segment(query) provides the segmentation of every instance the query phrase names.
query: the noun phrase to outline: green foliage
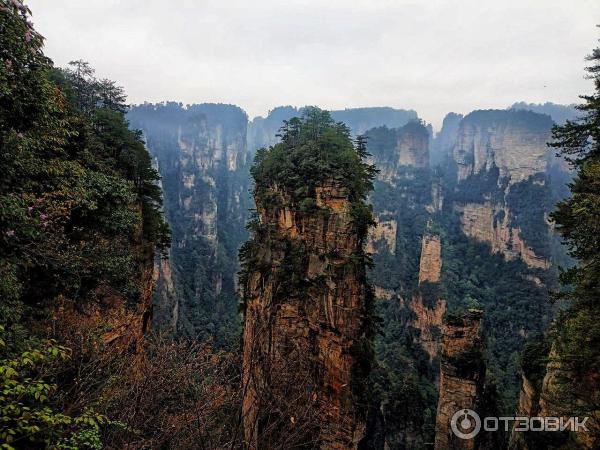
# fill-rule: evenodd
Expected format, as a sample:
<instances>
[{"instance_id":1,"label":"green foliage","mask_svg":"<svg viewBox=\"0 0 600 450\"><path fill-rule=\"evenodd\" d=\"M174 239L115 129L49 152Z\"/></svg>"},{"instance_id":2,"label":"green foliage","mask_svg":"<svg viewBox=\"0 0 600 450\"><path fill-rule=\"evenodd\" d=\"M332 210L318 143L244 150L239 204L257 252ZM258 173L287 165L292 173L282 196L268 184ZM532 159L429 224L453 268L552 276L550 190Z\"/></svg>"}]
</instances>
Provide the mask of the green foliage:
<instances>
[{"instance_id":1,"label":"green foliage","mask_svg":"<svg viewBox=\"0 0 600 450\"><path fill-rule=\"evenodd\" d=\"M4 327L0 326L0 414L0 441L3 449L40 447L63 449L76 449L80 448L97 449L103 448L99 439L100 426L110 424L105 417L87 409L80 415L68 415L58 411L52 405L59 386L48 379L56 366L70 358L70 350L51 341L36 345L14 357L8 356L4 339L6 335Z\"/></svg>"},{"instance_id":2,"label":"green foliage","mask_svg":"<svg viewBox=\"0 0 600 450\"><path fill-rule=\"evenodd\" d=\"M596 89L592 95L582 96L584 103L576 108L582 113L581 118L574 121L568 121L562 126L555 126L553 130L554 141L548 145L558 149L571 163L578 173L570 185L571 196L558 204L556 210L551 216L564 240L571 256L578 260L578 265L561 273L561 280L566 288L556 297L568 300L569 307L558 316L555 327L556 333L554 347L558 361L564 371L566 378L580 378L599 371L600 365L600 327L598 319L600 312L600 220L598 213L600 209L600 48L596 48L588 58L591 64L587 69ZM564 379L565 386L573 381Z\"/></svg>"},{"instance_id":3,"label":"green foliage","mask_svg":"<svg viewBox=\"0 0 600 450\"><path fill-rule=\"evenodd\" d=\"M177 335L204 340L213 339L216 346L232 348L238 343L241 324L238 308L239 302L235 276L239 269L238 252L240 245L249 237L244 227L252 204L250 192L249 162L245 161L244 140L248 117L238 106L219 104L184 105L172 102L159 104L145 104L133 106L126 114L133 127L143 130L147 145L160 170L164 199L164 214L171 228L174 245L170 248L170 262L173 284L180 306ZM215 213L214 222L216 239L212 239L204 228L200 229L197 215L204 212ZM209 165L204 158L190 158L180 147L184 143L191 143L204 154L213 159ZM153 324L158 328L163 320L161 308L155 308ZM225 158L218 160L218 152L236 157L234 170ZM184 176L194 181L191 185L182 181ZM182 198L186 202L184 208L181 204Z\"/></svg>"},{"instance_id":4,"label":"green foliage","mask_svg":"<svg viewBox=\"0 0 600 450\"><path fill-rule=\"evenodd\" d=\"M551 258L550 244L551 240L548 233L548 227L546 221L546 213L552 210L553 202L550 191L545 184L551 182L542 174L536 174L528 179L515 184L511 187L506 199L507 204L511 213L513 220L512 226L521 230L520 234L525 243L534 250L536 255L546 258Z\"/></svg>"},{"instance_id":5,"label":"green foliage","mask_svg":"<svg viewBox=\"0 0 600 450\"><path fill-rule=\"evenodd\" d=\"M158 178L139 133L129 131L124 115L125 108L123 91L109 80L96 81L88 64L80 60L73 70L56 70L42 52L43 38L31 27L29 9L16 0L0 0L0 198L0 382L0 436L5 448L101 448L100 429L109 421L88 407L90 401L68 405L70 372L77 364L70 361L70 351L54 341L40 341L39 334L55 332L46 322L51 314L60 314L58 306L69 302L83 309L99 299L101 287L134 303L140 300L141 274L152 262L155 249L168 245L169 233L160 211L161 197Z\"/></svg>"},{"instance_id":6,"label":"green foliage","mask_svg":"<svg viewBox=\"0 0 600 450\"><path fill-rule=\"evenodd\" d=\"M240 282L246 298L250 277L258 273L272 285L272 302L295 298L318 298L327 288L325 284L328 276L337 279L346 271L351 270L363 290L361 301L361 334L354 341L350 351L354 357L352 372L352 388L357 413L365 418L371 402L369 395L369 375L374 359L372 340L379 325L374 313L374 294L366 279L366 267L370 261L359 244L353 253L344 256L343 264L326 263L326 259L338 260L341 256L336 249L331 249L330 254L309 255L304 239L289 238L278 231L275 218L283 205L302 215L323 218L325 231L333 209L328 206L319 206L318 189L329 188L338 196L348 203L347 212L352 220L353 232L361 245L365 241L369 227L373 224L372 207L366 201L376 169L365 162L368 155L365 138L360 136L353 143L348 128L343 124L334 122L328 112L315 108L306 108L301 118L287 120L281 130L281 143L258 151L251 172L255 182L254 194L258 207L264 214L254 216L247 226L252 233L251 239L242 246L239 253L241 265ZM309 256L319 256L329 274L311 279L307 276Z\"/></svg>"},{"instance_id":7,"label":"green foliage","mask_svg":"<svg viewBox=\"0 0 600 450\"><path fill-rule=\"evenodd\" d=\"M550 350L549 343L543 334L539 333L529 337L529 338L523 347L520 357L520 366L522 369L524 375L538 388L538 393L541 388L548 361L548 355Z\"/></svg>"},{"instance_id":8,"label":"green foliage","mask_svg":"<svg viewBox=\"0 0 600 450\"><path fill-rule=\"evenodd\" d=\"M375 342L377 362L371 375L372 393L372 403L380 405L386 428L386 439L391 442L392 448L405 448L407 435L417 432L417 440L416 447L423 446L425 442L433 442L435 426L435 411L437 403L437 391L435 385L438 369L438 361L430 362L428 356L418 343L418 331L408 324L414 319L408 309L404 308L395 300L380 300L377 304L377 315L383 318L382 330Z\"/></svg>"},{"instance_id":9,"label":"green foliage","mask_svg":"<svg viewBox=\"0 0 600 450\"><path fill-rule=\"evenodd\" d=\"M161 195L157 183L158 177L139 134L129 131L123 112L122 91L109 82L96 82L88 65L78 73L54 69L42 52L42 37L33 30L28 22L28 9L17 2L2 1L0 16L0 51L2 55L0 77L0 163L3 169L0 175L0 280L2 322L16 332L20 318L27 308L41 309L60 297L79 302L102 283L108 284L134 301L139 291L136 281L139 268L152 257L155 246L164 247L169 241L168 229L160 214Z\"/></svg>"},{"instance_id":10,"label":"green foliage","mask_svg":"<svg viewBox=\"0 0 600 450\"><path fill-rule=\"evenodd\" d=\"M308 197L314 197L315 188L333 182L337 183L344 188L351 203L363 201L373 187L372 182L376 169L362 160L367 156L362 142L356 148L351 139L349 130L344 124L334 122L329 113L316 108L307 108L301 118L294 118L285 122L281 130L281 142L269 149L258 149L251 172L255 181L257 200L264 200L264 196L274 187L285 190L294 203L299 203Z\"/></svg>"}]
</instances>

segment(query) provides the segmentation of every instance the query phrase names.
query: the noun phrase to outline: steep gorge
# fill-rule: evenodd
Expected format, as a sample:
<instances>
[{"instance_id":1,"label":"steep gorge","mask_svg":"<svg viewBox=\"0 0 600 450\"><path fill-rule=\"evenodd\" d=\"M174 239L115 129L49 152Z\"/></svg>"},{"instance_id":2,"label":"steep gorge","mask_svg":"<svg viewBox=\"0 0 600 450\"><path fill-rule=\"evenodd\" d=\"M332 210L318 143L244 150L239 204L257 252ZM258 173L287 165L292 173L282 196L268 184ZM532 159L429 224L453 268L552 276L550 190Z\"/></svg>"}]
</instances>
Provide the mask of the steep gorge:
<instances>
[{"instance_id":1,"label":"steep gorge","mask_svg":"<svg viewBox=\"0 0 600 450\"><path fill-rule=\"evenodd\" d=\"M203 104L185 108L176 102L158 105L143 105L133 108L128 115L133 127L141 129L161 175L164 194L164 213L172 228L172 245L169 262L161 261L156 299L157 327L167 334L171 333L214 341L217 346L233 346L240 329L237 288L237 250L247 236L245 226L251 205L248 171L250 160L246 144L246 132L247 116L240 108L228 105Z\"/></svg>"}]
</instances>

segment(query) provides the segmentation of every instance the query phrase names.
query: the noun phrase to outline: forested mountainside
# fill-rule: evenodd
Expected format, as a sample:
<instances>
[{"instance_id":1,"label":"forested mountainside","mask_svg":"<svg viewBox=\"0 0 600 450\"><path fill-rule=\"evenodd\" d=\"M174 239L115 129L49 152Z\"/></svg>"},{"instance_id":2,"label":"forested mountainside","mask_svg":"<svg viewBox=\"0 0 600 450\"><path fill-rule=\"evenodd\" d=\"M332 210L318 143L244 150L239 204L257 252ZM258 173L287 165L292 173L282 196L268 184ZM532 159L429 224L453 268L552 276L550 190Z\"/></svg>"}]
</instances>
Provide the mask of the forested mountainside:
<instances>
[{"instance_id":1,"label":"forested mountainside","mask_svg":"<svg viewBox=\"0 0 600 450\"><path fill-rule=\"evenodd\" d=\"M590 65L587 70L594 84L593 94L582 97L583 103L578 108L577 119L554 128L551 146L562 154L576 171L576 175L570 186L572 195L559 203L551 216L559 232L565 240L569 253L579 263L560 274L562 289L554 295L555 299L565 301L567 305L561 311L547 334L529 342L523 356L523 380L519 404L519 414L566 417L571 416L588 417L587 424L588 432L536 433L512 433L511 449L532 450L539 448L559 449L580 448L591 449L600 446L600 409L599 405L600 331L598 320L600 289L599 277L600 273L600 223L598 216L600 203L600 48L596 48L588 58Z\"/></svg>"},{"instance_id":2,"label":"forested mountainside","mask_svg":"<svg viewBox=\"0 0 600 450\"><path fill-rule=\"evenodd\" d=\"M434 439L444 316L475 308L482 311L482 362L487 368L481 391L492 397L495 388L499 392L493 406L506 415L515 409L520 385L519 354L528 338L543 333L554 312L548 301L548 290L557 286L557 265L569 262L547 218L555 203L567 194L566 183L571 176L564 162L547 149L553 123L549 116L523 110L476 111L465 116L450 114L433 144L426 124L413 120L400 127L378 126L365 132L370 161L379 169L370 198L377 221L367 242L367 250L373 253L373 266L369 275L375 287L378 314L383 320L382 334L376 338L377 365L374 372L375 400L381 403L380 431L391 448L419 448ZM139 106L129 113L132 123L141 127L163 177L166 216L173 221L172 271L174 291L195 283L189 294L206 302L182 300L186 295L177 294L179 306L166 302L168 319L178 315L177 333L185 332L185 322L192 323L190 335L213 338L218 345L234 346L238 323L234 251L247 235L243 226L251 199L245 196L250 186L248 171L251 124L244 139L245 116L237 107L224 105L201 105L185 108L176 104ZM194 266L184 266L194 246L213 249L195 259ZM230 260L228 273L211 259L225 251L216 261ZM438 167L432 167L431 148L438 152ZM273 130L264 142L279 141ZM293 109L282 108L273 114L293 113ZM158 296L156 301L158 310L166 305ZM233 128L228 112L238 118ZM190 229L181 241L177 232ZM181 273L192 278L183 282ZM211 272L213 278L199 276Z\"/></svg>"},{"instance_id":3,"label":"forested mountainside","mask_svg":"<svg viewBox=\"0 0 600 450\"><path fill-rule=\"evenodd\" d=\"M0 143L0 385L0 440L3 448L98 448L101 442L118 442L126 427L115 424L124 417L114 411L123 406L123 395L143 357L143 336L150 326L153 259L156 251L169 246L169 232L159 210L161 198L157 175L139 134L129 130L124 115L124 93L114 82L93 78L93 70L83 61L74 61L67 70L55 69L42 52L43 39L29 24L29 10L19 2L0 2Z\"/></svg>"}]
</instances>

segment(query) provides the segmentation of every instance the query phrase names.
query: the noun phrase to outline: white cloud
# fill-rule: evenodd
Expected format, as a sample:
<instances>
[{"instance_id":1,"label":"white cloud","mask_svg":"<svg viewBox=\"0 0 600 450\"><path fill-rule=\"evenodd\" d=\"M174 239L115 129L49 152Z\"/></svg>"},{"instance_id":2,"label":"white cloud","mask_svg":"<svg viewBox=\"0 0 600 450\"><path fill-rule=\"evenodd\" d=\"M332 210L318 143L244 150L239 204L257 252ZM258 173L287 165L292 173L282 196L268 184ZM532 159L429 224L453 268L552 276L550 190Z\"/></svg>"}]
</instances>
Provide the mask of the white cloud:
<instances>
[{"instance_id":1,"label":"white cloud","mask_svg":"<svg viewBox=\"0 0 600 450\"><path fill-rule=\"evenodd\" d=\"M596 0L446 0L286 0L174 0L169 2L162 0L30 0L36 27L47 38L46 53L60 66L73 59L86 58L97 70L98 75L116 80L126 88L131 102L174 100L185 102L223 102L239 104L253 117L281 104L315 104L328 108L384 105L416 109L422 117L438 126L448 111L466 112L479 108L505 107L515 101L577 103L579 94L590 91L592 83L584 79L584 57L595 45L600 34L595 26L600 20L600 3Z\"/></svg>"}]
</instances>

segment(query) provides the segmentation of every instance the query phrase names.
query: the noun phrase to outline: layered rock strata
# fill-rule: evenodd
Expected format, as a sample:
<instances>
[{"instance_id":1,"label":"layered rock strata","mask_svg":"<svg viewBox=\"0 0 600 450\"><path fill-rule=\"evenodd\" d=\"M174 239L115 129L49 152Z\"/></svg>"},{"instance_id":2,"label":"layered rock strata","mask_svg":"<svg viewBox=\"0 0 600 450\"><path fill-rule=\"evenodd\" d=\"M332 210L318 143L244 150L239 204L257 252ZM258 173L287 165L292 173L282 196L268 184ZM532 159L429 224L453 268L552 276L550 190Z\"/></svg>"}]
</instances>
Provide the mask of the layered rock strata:
<instances>
[{"instance_id":1,"label":"layered rock strata","mask_svg":"<svg viewBox=\"0 0 600 450\"><path fill-rule=\"evenodd\" d=\"M362 245L350 215L348 198L340 187L334 183L317 188L315 194L317 210L310 213L302 213L290 203L287 193L273 189L271 194L279 200L267 204L257 201L260 223L269 230L262 238L256 237L258 262L248 276L245 288L245 322L243 338L243 379L244 389L243 406L244 428L247 444L252 448L265 448L262 441L263 423L271 408L289 415L283 419L304 428L308 440L323 449L341 449L356 448L364 433L364 422L357 410L353 392L354 376L359 357L355 352L363 332L365 299L367 295L364 266L355 261L362 256ZM302 417L302 411L313 411L319 418Z\"/></svg>"}]
</instances>

